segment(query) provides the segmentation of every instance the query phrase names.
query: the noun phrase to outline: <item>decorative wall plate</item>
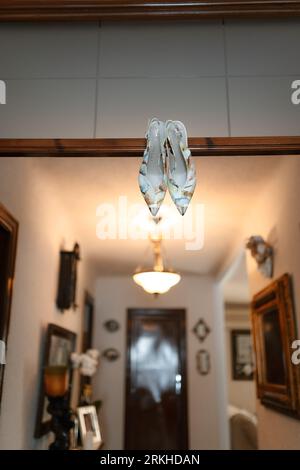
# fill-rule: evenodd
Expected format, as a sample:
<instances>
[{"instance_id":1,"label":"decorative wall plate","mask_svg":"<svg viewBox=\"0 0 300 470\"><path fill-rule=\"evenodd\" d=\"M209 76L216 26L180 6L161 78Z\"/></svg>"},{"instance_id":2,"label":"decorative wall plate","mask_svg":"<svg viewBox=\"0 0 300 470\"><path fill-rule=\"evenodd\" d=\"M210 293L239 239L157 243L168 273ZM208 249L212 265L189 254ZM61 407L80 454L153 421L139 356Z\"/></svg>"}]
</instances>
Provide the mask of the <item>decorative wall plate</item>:
<instances>
[{"instance_id":1,"label":"decorative wall plate","mask_svg":"<svg viewBox=\"0 0 300 470\"><path fill-rule=\"evenodd\" d=\"M203 342L211 331L207 324L206 323L203 319L200 319L196 324L192 330L201 343L202 342Z\"/></svg>"},{"instance_id":2,"label":"decorative wall plate","mask_svg":"<svg viewBox=\"0 0 300 470\"><path fill-rule=\"evenodd\" d=\"M114 348L108 348L102 352L102 356L106 359L111 362L116 361L120 356L120 354L118 350Z\"/></svg>"},{"instance_id":3,"label":"decorative wall plate","mask_svg":"<svg viewBox=\"0 0 300 470\"><path fill-rule=\"evenodd\" d=\"M210 355L208 351L203 349L197 352L196 357L197 368L198 372L202 375L207 375L210 371L211 367L210 360Z\"/></svg>"},{"instance_id":4,"label":"decorative wall plate","mask_svg":"<svg viewBox=\"0 0 300 470\"><path fill-rule=\"evenodd\" d=\"M116 320L112 319L105 321L103 325L107 331L111 332L115 332L115 331L119 330L120 326L118 322Z\"/></svg>"}]
</instances>

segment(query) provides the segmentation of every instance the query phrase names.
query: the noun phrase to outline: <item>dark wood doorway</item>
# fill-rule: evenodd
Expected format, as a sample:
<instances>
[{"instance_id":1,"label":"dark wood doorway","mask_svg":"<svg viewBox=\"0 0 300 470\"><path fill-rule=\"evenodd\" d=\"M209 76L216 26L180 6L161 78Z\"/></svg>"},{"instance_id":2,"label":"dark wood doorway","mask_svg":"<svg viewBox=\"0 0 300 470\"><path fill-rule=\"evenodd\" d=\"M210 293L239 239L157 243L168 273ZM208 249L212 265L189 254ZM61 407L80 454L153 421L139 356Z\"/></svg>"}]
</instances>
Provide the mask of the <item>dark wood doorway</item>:
<instances>
[{"instance_id":1,"label":"dark wood doorway","mask_svg":"<svg viewBox=\"0 0 300 470\"><path fill-rule=\"evenodd\" d=\"M94 314L94 298L85 290L84 299L83 315L82 330L82 335L81 352L85 354L88 349L92 349L93 345L93 336ZM91 391L92 378L90 376L86 376L80 375L79 396L79 401L80 405L88 405L91 397L86 396L86 393L92 392Z\"/></svg>"},{"instance_id":2,"label":"dark wood doorway","mask_svg":"<svg viewBox=\"0 0 300 470\"><path fill-rule=\"evenodd\" d=\"M186 353L185 310L171 309L129 309L127 320L127 354L126 389L125 444L125 450L152 449L150 450L175 450L188 449L187 406Z\"/></svg>"},{"instance_id":3,"label":"dark wood doorway","mask_svg":"<svg viewBox=\"0 0 300 470\"><path fill-rule=\"evenodd\" d=\"M18 228L18 223L4 207L0 203L0 339L4 344L6 349L9 326L14 274ZM5 365L0 363L0 404L1 402L2 390L3 386L4 372Z\"/></svg>"},{"instance_id":4,"label":"dark wood doorway","mask_svg":"<svg viewBox=\"0 0 300 470\"><path fill-rule=\"evenodd\" d=\"M82 331L82 346L81 348L83 353L92 348L93 338L94 311L94 300L92 296L85 290L84 301L83 322Z\"/></svg>"}]
</instances>

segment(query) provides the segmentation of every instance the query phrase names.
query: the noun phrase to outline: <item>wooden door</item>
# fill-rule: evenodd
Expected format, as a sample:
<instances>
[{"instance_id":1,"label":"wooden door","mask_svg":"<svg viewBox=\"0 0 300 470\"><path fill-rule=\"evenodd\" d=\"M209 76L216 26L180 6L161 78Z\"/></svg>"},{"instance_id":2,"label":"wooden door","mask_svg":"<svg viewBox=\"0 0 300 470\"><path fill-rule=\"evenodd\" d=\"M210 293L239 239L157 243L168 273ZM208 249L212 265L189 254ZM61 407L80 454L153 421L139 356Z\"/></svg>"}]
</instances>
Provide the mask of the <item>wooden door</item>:
<instances>
[{"instance_id":1,"label":"wooden door","mask_svg":"<svg viewBox=\"0 0 300 470\"><path fill-rule=\"evenodd\" d=\"M125 429L125 449L132 450L144 449L159 450L179 450L188 448L187 413L186 354L185 311L174 309L130 309L128 313L127 334L126 404Z\"/></svg>"}]
</instances>

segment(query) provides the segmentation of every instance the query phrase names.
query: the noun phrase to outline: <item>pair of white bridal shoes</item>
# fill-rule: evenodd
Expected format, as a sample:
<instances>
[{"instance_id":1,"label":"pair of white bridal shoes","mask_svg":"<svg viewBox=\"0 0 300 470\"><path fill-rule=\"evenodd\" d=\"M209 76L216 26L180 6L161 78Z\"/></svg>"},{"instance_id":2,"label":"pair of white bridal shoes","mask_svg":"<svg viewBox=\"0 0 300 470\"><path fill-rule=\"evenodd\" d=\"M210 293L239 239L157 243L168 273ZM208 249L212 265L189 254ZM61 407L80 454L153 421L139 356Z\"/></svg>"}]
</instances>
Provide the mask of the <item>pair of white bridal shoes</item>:
<instances>
[{"instance_id":1,"label":"pair of white bridal shoes","mask_svg":"<svg viewBox=\"0 0 300 470\"><path fill-rule=\"evenodd\" d=\"M155 118L150 121L146 136L147 143L139 173L139 186L152 215L156 215L164 199L167 189L169 190L171 197L181 215L184 215L194 192L196 184L196 179L195 168L191 161L191 153L188 147L187 134L186 129L182 122L170 120L164 123Z\"/></svg>"}]
</instances>

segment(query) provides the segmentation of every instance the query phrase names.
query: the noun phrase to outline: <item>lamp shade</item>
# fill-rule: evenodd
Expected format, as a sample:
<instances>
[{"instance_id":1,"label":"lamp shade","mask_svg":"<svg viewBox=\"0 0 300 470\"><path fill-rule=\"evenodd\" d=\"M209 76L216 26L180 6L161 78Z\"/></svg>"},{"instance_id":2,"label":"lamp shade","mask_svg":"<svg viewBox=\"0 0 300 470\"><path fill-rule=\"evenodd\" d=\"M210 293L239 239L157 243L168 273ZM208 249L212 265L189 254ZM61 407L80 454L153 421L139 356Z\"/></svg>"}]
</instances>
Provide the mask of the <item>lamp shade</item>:
<instances>
[{"instance_id":1,"label":"lamp shade","mask_svg":"<svg viewBox=\"0 0 300 470\"><path fill-rule=\"evenodd\" d=\"M177 273L169 271L156 271L147 271L135 273L133 276L134 281L140 286L147 292L151 294L162 294L168 292L170 288L174 286L180 282L181 276Z\"/></svg>"}]
</instances>

